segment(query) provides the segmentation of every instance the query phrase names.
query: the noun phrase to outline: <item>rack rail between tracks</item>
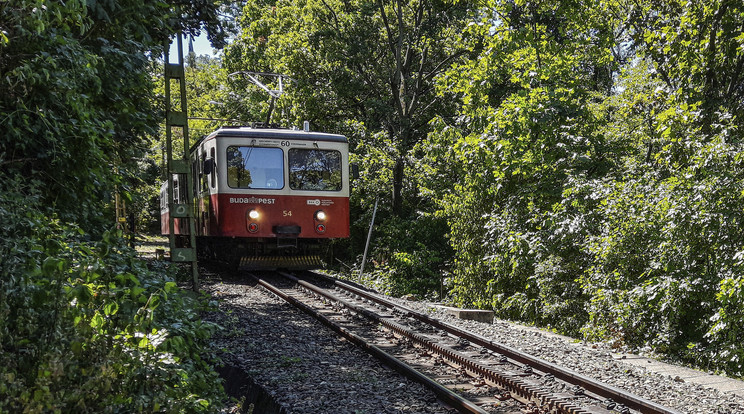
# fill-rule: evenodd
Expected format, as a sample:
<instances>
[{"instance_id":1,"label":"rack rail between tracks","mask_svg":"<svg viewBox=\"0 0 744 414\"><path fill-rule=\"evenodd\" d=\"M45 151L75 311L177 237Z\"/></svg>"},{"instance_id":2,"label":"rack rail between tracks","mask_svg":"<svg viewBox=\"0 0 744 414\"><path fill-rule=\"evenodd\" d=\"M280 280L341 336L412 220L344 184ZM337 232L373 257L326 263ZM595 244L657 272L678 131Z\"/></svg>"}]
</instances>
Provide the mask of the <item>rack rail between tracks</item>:
<instances>
[{"instance_id":1,"label":"rack rail between tracks","mask_svg":"<svg viewBox=\"0 0 744 414\"><path fill-rule=\"evenodd\" d=\"M497 343L479 335L466 331L455 326L438 320L384 298L376 294L324 275L318 275L333 283L341 289L346 290L383 306L395 309L425 323L490 350L504 355L514 360L528 365L542 372L551 374L558 378L579 386L587 390L625 405L632 409L645 413L654 414L681 414L677 411L632 394L626 391L541 359L502 344Z\"/></svg>"},{"instance_id":2,"label":"rack rail between tracks","mask_svg":"<svg viewBox=\"0 0 744 414\"><path fill-rule=\"evenodd\" d=\"M297 299L289 295L263 278L251 275L259 284L289 303L311 316L315 318L335 332L357 346L368 352L390 367L413 380L422 384L433 391L437 397L462 413L489 414L473 403L427 377L396 358L390 355L380 348L368 342L363 338L329 319L316 310ZM330 295L329 300L340 300Z\"/></svg>"},{"instance_id":3,"label":"rack rail between tracks","mask_svg":"<svg viewBox=\"0 0 744 414\"><path fill-rule=\"evenodd\" d=\"M391 301L379 295L324 275L313 274L314 277L323 278L348 295L353 295L433 327L455 337L503 356L543 375L548 375L574 385L581 390L576 393L586 393L599 400L610 401L619 407L626 406L638 412L652 414L678 414L678 412L562 367L556 365L438 320ZM542 409L549 412L564 413L619 412L600 409L592 410L575 404L568 399L554 395L522 380L519 376L497 371L465 356L450 348L436 343L419 334L411 331L390 318L353 304L313 284L289 274L279 273L294 283L332 302L341 304L353 312L378 323L397 335L402 336L440 355L449 363L463 367L470 375L481 378L499 388L508 389L511 397L527 405L538 401ZM253 276L260 284L277 295L320 321L353 343L369 352L393 368L432 389L440 399L462 412L469 413L486 413L483 409L443 386L345 328L335 323L299 300L287 294L264 279Z\"/></svg>"}]
</instances>

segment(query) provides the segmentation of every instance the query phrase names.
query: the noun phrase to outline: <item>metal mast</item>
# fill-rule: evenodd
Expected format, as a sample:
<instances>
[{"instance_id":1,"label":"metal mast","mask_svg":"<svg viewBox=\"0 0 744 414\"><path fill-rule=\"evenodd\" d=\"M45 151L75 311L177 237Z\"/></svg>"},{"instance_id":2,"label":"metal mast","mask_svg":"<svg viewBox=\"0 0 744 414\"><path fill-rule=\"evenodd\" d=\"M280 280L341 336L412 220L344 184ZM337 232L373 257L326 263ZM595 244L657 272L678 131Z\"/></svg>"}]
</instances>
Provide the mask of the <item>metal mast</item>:
<instances>
[{"instance_id":1,"label":"metal mast","mask_svg":"<svg viewBox=\"0 0 744 414\"><path fill-rule=\"evenodd\" d=\"M177 34L178 63L169 63L169 44L166 43L164 59L165 69L166 146L166 172L168 184L169 230L169 241L172 262L191 262L193 281L193 289L198 291L199 283L199 277L196 252L195 221L193 205L194 196L193 191L193 179L189 161L189 136L182 35ZM176 234L175 220L177 217L181 223L180 228L188 231L188 235ZM172 101L171 87L177 88L175 102ZM182 146L178 145L178 135L181 135ZM175 193L177 183L179 192ZM175 134L177 142L173 142ZM182 225L186 220L186 226Z\"/></svg>"}]
</instances>

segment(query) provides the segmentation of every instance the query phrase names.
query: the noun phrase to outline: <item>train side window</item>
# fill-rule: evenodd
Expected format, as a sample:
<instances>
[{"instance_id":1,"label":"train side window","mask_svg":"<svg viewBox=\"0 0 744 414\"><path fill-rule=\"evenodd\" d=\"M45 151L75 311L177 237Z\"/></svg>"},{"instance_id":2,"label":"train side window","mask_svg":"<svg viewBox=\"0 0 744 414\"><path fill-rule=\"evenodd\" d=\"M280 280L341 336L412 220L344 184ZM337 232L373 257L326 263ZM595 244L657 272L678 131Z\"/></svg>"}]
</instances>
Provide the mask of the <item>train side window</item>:
<instances>
[{"instance_id":1,"label":"train side window","mask_svg":"<svg viewBox=\"0 0 744 414\"><path fill-rule=\"evenodd\" d=\"M340 151L332 150L308 149L290 149L288 153L289 173L289 180L290 188L294 190L329 191L340 191L342 188L342 159Z\"/></svg>"},{"instance_id":2,"label":"train side window","mask_svg":"<svg viewBox=\"0 0 744 414\"><path fill-rule=\"evenodd\" d=\"M211 148L210 151L210 159L212 160L211 165L211 170L209 171L210 183L211 188L215 189L216 185L216 167L215 158L216 152L215 148Z\"/></svg>"},{"instance_id":3,"label":"train side window","mask_svg":"<svg viewBox=\"0 0 744 414\"><path fill-rule=\"evenodd\" d=\"M173 200L174 204L180 204L181 200L181 193L180 178L181 174L175 174L175 176L173 180Z\"/></svg>"},{"instance_id":4,"label":"train side window","mask_svg":"<svg viewBox=\"0 0 744 414\"><path fill-rule=\"evenodd\" d=\"M199 166L200 166L200 172L199 176L200 184L200 190L201 192L205 192L208 188L208 177L204 176L208 173L205 171L205 167L206 153L202 152L200 158L201 158Z\"/></svg>"},{"instance_id":5,"label":"train side window","mask_svg":"<svg viewBox=\"0 0 744 414\"><path fill-rule=\"evenodd\" d=\"M192 163L191 166L192 181L191 182L192 186L191 190L193 196L197 196L199 193L199 182L200 178L199 169L199 161L197 157Z\"/></svg>"},{"instance_id":6,"label":"train side window","mask_svg":"<svg viewBox=\"0 0 744 414\"><path fill-rule=\"evenodd\" d=\"M262 189L280 189L284 187L284 156L281 148L269 148L245 146L229 146L227 150L227 177L228 185L233 188Z\"/></svg>"}]
</instances>

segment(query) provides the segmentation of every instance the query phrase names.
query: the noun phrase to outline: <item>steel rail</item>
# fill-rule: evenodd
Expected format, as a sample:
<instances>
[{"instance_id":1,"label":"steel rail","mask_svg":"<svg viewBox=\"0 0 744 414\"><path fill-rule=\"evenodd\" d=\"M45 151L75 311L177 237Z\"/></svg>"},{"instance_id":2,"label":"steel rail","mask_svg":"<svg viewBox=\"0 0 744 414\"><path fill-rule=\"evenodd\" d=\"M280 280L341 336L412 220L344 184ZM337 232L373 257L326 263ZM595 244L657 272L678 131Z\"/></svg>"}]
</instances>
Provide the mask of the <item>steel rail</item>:
<instances>
[{"instance_id":1,"label":"steel rail","mask_svg":"<svg viewBox=\"0 0 744 414\"><path fill-rule=\"evenodd\" d=\"M425 386L434 392L438 398L461 413L483 414L489 413L472 402L455 393L424 375L388 353L345 328L335 323L317 311L276 287L269 282L252 274L248 275L263 287L322 323L347 340L371 354L396 371Z\"/></svg>"},{"instance_id":2,"label":"steel rail","mask_svg":"<svg viewBox=\"0 0 744 414\"><path fill-rule=\"evenodd\" d=\"M584 413L586 412L572 402L545 392L514 375L504 372L500 372L469 358L450 348L436 343L410 330L386 317L381 316L362 307L350 303L317 286L297 278L289 273L277 272L295 283L311 291L328 299L342 304L354 312L361 314L397 334L409 339L423 347L435 352L447 360L473 374L481 377L493 385L508 389L512 397L526 405L539 401L544 407L553 410L552 412L571 414Z\"/></svg>"},{"instance_id":3,"label":"steel rail","mask_svg":"<svg viewBox=\"0 0 744 414\"><path fill-rule=\"evenodd\" d=\"M326 278L342 289L350 291L357 295L373 301L386 307L395 309L423 322L429 324L449 333L467 340L474 344L481 346L504 355L512 359L571 383L580 386L589 391L627 406L644 414L681 414L680 412L632 394L622 389L601 382L566 368L561 367L544 360L499 343L494 342L482 336L468 332L448 323L437 320L414 310L387 300L377 295L325 275L312 273L321 277Z\"/></svg>"}]
</instances>

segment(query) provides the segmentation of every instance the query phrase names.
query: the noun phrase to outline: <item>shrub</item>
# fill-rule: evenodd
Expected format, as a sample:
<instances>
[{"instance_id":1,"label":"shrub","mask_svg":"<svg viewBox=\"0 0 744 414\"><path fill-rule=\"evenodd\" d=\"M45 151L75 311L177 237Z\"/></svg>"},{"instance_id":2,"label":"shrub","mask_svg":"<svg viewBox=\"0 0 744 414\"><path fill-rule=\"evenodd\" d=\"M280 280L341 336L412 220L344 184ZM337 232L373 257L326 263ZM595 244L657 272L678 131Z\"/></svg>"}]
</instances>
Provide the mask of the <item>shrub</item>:
<instances>
[{"instance_id":1,"label":"shrub","mask_svg":"<svg viewBox=\"0 0 744 414\"><path fill-rule=\"evenodd\" d=\"M213 326L200 320L198 313L205 303L203 299L190 292L180 290L168 274L150 271L123 242L120 232L106 232L101 240L92 241L77 227L44 214L35 202L37 198L8 189L0 192L0 222L4 223L0 236L0 340L0 412L214 412L223 394L217 375L210 367L206 344Z\"/></svg>"},{"instance_id":2,"label":"shrub","mask_svg":"<svg viewBox=\"0 0 744 414\"><path fill-rule=\"evenodd\" d=\"M741 344L741 339L744 335L744 326L740 323L744 318L744 277L740 276L734 278L727 278L721 282L717 298L720 307L711 319L713 325L705 337L710 341L709 351L712 365L720 367L731 375L744 376L744 350ZM691 348L696 347L691 344Z\"/></svg>"}]
</instances>

